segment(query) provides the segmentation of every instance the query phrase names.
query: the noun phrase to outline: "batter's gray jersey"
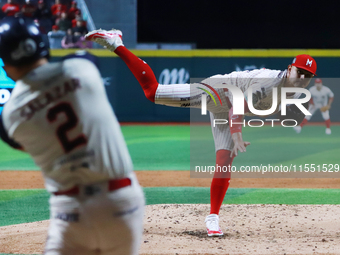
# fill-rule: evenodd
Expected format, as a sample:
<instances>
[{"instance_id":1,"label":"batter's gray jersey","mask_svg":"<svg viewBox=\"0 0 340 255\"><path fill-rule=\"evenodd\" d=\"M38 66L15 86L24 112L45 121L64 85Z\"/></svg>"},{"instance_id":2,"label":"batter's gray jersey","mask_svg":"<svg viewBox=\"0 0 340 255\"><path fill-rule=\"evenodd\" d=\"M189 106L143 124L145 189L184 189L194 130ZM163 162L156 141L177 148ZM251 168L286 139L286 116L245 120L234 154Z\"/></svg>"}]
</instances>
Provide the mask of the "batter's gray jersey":
<instances>
[{"instance_id":1,"label":"batter's gray jersey","mask_svg":"<svg viewBox=\"0 0 340 255\"><path fill-rule=\"evenodd\" d=\"M108 101L101 77L97 69L90 61L82 59L70 59L63 62L46 64L35 69L17 82L10 99L6 104L2 113L3 123L9 137L21 145L32 157L37 165L42 169L45 180L46 187L49 192L54 192L68 189L78 184L87 184L112 179L119 179L128 176L133 170L133 165L118 122Z\"/></svg>"},{"instance_id":2,"label":"batter's gray jersey","mask_svg":"<svg viewBox=\"0 0 340 255\"><path fill-rule=\"evenodd\" d=\"M251 71L233 72L229 74L212 76L204 80L200 83L187 84L159 85L156 92L155 103L171 106L182 107L201 108L201 96L204 90L209 90L213 96L214 92L208 87L210 86L215 89L221 100L222 104L216 100L216 104L209 94L207 97L207 109L210 113L211 124L213 119L228 119L229 106L228 101L233 103L233 95L230 90L226 90L222 88L218 88L217 85L227 84L235 86L241 90L246 101L248 97L248 88L252 89L252 96L254 108L258 110L267 110L271 108L273 99L273 88L278 88L277 107L281 104L281 87L283 86L287 71L283 71L266 69L256 69ZM230 132L229 125L212 125L212 131L214 139L216 151L223 149L230 150L234 147ZM287 98L297 98L301 95L296 93L291 96L287 96ZM244 114L250 116L256 116L250 112Z\"/></svg>"}]
</instances>

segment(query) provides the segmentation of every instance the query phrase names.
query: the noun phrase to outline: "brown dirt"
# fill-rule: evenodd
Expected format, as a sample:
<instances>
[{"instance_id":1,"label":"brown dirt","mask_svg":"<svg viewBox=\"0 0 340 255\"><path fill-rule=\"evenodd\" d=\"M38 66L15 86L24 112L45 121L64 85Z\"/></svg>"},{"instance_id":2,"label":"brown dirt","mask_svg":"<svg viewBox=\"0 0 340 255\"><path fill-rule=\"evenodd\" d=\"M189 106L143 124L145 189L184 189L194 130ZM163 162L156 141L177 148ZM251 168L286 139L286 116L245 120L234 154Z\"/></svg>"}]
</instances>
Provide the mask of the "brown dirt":
<instances>
[{"instance_id":1,"label":"brown dirt","mask_svg":"<svg viewBox=\"0 0 340 255\"><path fill-rule=\"evenodd\" d=\"M340 187L340 178L231 178L230 188L332 188L336 189ZM170 186L205 187L210 187L211 178L190 178L190 171L136 171L136 174L142 187L166 187ZM40 171L0 171L0 189L27 189L44 188L43 178Z\"/></svg>"},{"instance_id":2,"label":"brown dirt","mask_svg":"<svg viewBox=\"0 0 340 255\"><path fill-rule=\"evenodd\" d=\"M225 234L222 238L207 238L205 229L204 218L209 212L209 205L148 205L146 209L144 222L145 228L140 253L145 254L340 254L340 230L339 205L223 205L220 214L221 218L220 225ZM10 226L0 227L0 253L27 254L42 254L49 221L44 221ZM229 187L238 188L340 188L340 178L233 178ZM136 171L140 184L144 187L179 186L204 187L210 187L211 178L190 178L190 171ZM0 189L23 189L44 188L42 174L38 171L0 171Z\"/></svg>"},{"instance_id":3,"label":"brown dirt","mask_svg":"<svg viewBox=\"0 0 340 255\"><path fill-rule=\"evenodd\" d=\"M222 205L220 225L226 235L222 237L207 237L203 220L209 211L209 205L148 205L146 209L144 221L144 233L140 250L140 254L340 254L340 221L339 216L340 205ZM49 220L31 223L0 227L0 252L10 253L41 254L43 250Z\"/></svg>"}]
</instances>

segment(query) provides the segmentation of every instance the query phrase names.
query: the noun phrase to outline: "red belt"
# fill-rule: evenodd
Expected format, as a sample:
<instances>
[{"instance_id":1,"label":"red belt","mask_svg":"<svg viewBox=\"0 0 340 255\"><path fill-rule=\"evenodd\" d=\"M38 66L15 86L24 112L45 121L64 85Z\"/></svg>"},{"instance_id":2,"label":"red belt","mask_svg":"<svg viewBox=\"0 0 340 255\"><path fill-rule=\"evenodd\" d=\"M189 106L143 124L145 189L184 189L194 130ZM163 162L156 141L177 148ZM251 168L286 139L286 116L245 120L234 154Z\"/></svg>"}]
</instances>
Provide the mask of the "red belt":
<instances>
[{"instance_id":1,"label":"red belt","mask_svg":"<svg viewBox=\"0 0 340 255\"><path fill-rule=\"evenodd\" d=\"M129 178L125 178L116 180L118 179L109 180L108 183L108 191L113 191L131 185L131 179ZM60 195L67 195L71 196L73 195L77 195L80 193L80 189L79 186L76 186L72 188L65 191L54 192L53 194L57 196ZM85 189L89 187L90 189L91 185L84 185Z\"/></svg>"}]
</instances>

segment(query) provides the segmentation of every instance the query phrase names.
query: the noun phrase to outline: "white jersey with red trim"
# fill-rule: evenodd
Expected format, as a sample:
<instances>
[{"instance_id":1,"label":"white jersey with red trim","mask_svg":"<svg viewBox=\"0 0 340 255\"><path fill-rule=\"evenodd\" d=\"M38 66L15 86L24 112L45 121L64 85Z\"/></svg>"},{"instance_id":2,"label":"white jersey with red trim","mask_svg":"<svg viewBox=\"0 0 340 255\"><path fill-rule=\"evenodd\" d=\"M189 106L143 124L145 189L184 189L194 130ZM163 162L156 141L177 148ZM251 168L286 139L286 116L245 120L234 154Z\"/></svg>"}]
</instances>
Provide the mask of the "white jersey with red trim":
<instances>
[{"instance_id":1,"label":"white jersey with red trim","mask_svg":"<svg viewBox=\"0 0 340 255\"><path fill-rule=\"evenodd\" d=\"M70 188L78 184L85 184L103 181L110 179L119 179L128 176L133 170L132 162L118 122L107 98L101 77L98 70L90 61L82 59L71 59L58 63L48 63L33 70L22 79L17 82L10 99L6 104L2 113L3 125L9 137L22 146L24 150L30 154L38 166L42 169L47 190L53 192Z\"/></svg>"},{"instance_id":2,"label":"white jersey with red trim","mask_svg":"<svg viewBox=\"0 0 340 255\"><path fill-rule=\"evenodd\" d=\"M233 72L229 74L221 75L215 75L208 78L199 83L187 84L159 85L156 92L155 103L178 107L184 107L201 108L201 96L204 90L209 90L214 98L216 96L210 87L214 88L221 100L222 104L217 99L214 101L209 94L207 104L207 110L213 113L229 112L229 107L226 98L232 103L233 101L233 94L230 90L226 90L222 88L217 88L217 85L221 85L225 84L237 87L242 91L245 99L248 103L248 88L252 87L252 96L254 108L258 110L267 110L271 108L273 100L273 88L277 88L277 106L279 106L281 102L281 91L287 71L283 71L266 69L256 69L251 71ZM296 93L293 95L287 96L288 99L299 98L300 93ZM252 116L256 116L249 112L244 115Z\"/></svg>"},{"instance_id":3,"label":"white jersey with red trim","mask_svg":"<svg viewBox=\"0 0 340 255\"><path fill-rule=\"evenodd\" d=\"M318 108L322 108L320 107L325 106L328 104L328 99L334 97L334 93L326 86L322 86L320 90L317 90L316 86L314 86L309 89L313 100L314 105Z\"/></svg>"},{"instance_id":4,"label":"white jersey with red trim","mask_svg":"<svg viewBox=\"0 0 340 255\"><path fill-rule=\"evenodd\" d=\"M276 108L279 108L281 101L281 89L284 83L286 76L287 70L283 71L267 69L256 69L251 71L233 72L229 74L221 75L215 75L208 78L199 83L185 84L159 85L156 92L155 103L169 106L180 107L201 108L201 103L202 93L207 93L203 90L208 90L215 100L213 100L209 94L207 97L207 110L210 111L210 118L212 124L214 119L228 119L228 113L230 109L228 103L233 103L233 95L231 91L215 87L218 85L226 84L235 86L241 90L247 102L248 95L247 91L251 86L252 90L252 96L254 108L258 110L267 110L272 107L273 97L273 88L277 88L277 103ZM212 127L212 131L214 139L216 151L222 149L232 150L233 146L233 141L230 132L229 125L217 125L216 127ZM296 93L286 97L290 99L295 99L300 97L301 93ZM221 104L215 94L211 87L215 90L221 100ZM256 116L252 113L248 112L244 115L251 116Z\"/></svg>"},{"instance_id":5,"label":"white jersey with red trim","mask_svg":"<svg viewBox=\"0 0 340 255\"><path fill-rule=\"evenodd\" d=\"M222 83L222 82L238 87L243 93L245 99L248 103L248 89L251 88L252 92L252 103L255 109L260 110L267 110L272 107L273 99L273 88L277 88L277 103L276 108L280 106L281 102L281 89L283 86L287 71L272 70L262 68L264 69L256 69L251 71L233 72L229 74L225 75L217 75L210 77L213 78L222 79L217 83ZM234 94L229 90L224 93L232 103ZM301 93L295 93L292 95L285 96L289 99L295 99L300 97ZM248 116L257 116L250 112L246 112L245 115Z\"/></svg>"}]
</instances>

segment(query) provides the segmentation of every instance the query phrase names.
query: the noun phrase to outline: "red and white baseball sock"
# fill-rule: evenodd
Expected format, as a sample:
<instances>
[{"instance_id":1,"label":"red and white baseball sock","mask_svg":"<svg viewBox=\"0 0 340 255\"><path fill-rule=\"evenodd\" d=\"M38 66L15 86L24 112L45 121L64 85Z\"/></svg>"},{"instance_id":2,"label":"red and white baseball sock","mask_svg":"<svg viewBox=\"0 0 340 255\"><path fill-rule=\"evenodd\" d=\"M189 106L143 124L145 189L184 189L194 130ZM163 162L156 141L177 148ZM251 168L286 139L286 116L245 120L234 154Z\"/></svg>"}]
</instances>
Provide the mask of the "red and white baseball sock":
<instances>
[{"instance_id":1,"label":"red and white baseball sock","mask_svg":"<svg viewBox=\"0 0 340 255\"><path fill-rule=\"evenodd\" d=\"M136 56L131 52L124 46L119 46L114 51L125 63L138 81L141 86L143 90L145 95L150 101L155 102L155 95L157 88L159 84L151 68L147 63Z\"/></svg>"},{"instance_id":2,"label":"red and white baseball sock","mask_svg":"<svg viewBox=\"0 0 340 255\"><path fill-rule=\"evenodd\" d=\"M330 119L326 119L328 120L325 120L326 127L329 128L330 128L331 124L331 123Z\"/></svg>"},{"instance_id":3,"label":"red and white baseball sock","mask_svg":"<svg viewBox=\"0 0 340 255\"><path fill-rule=\"evenodd\" d=\"M302 129L302 127L309 121L305 118L304 118L300 125Z\"/></svg>"},{"instance_id":4,"label":"red and white baseball sock","mask_svg":"<svg viewBox=\"0 0 340 255\"><path fill-rule=\"evenodd\" d=\"M213 179L211 185L210 191L211 207L210 214L218 214L226 193L228 189L230 180L231 173L229 172L219 172L215 171ZM216 165L221 166L219 167L227 166L227 167L232 165L233 158L230 157L231 151L227 150L218 150L216 153Z\"/></svg>"}]
</instances>

